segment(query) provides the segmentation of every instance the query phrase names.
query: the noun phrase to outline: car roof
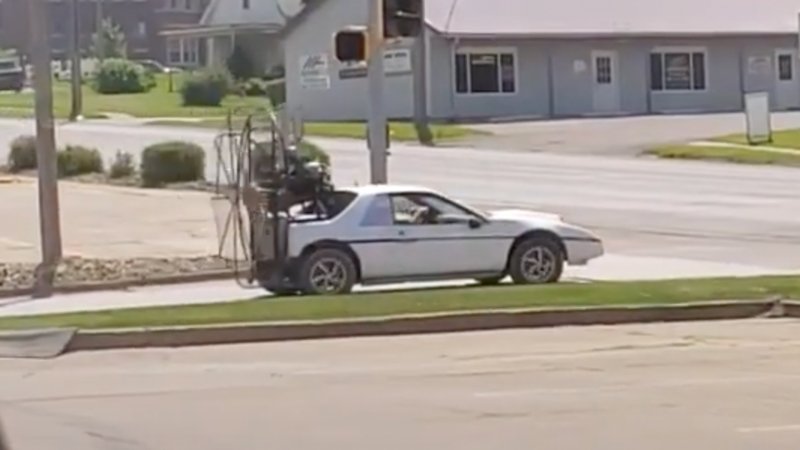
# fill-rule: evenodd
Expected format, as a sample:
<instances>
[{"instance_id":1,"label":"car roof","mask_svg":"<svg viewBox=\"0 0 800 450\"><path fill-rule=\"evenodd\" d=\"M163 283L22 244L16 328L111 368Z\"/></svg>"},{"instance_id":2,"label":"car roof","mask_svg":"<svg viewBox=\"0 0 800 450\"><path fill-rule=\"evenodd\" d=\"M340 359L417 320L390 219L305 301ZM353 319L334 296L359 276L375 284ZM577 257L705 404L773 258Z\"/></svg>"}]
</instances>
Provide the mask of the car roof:
<instances>
[{"instance_id":1,"label":"car roof","mask_svg":"<svg viewBox=\"0 0 800 450\"><path fill-rule=\"evenodd\" d=\"M338 188L338 190L352 192L360 196L371 196L385 194L391 194L407 192L438 193L437 191L426 187L413 185L391 184L368 184L370 185L353 186Z\"/></svg>"}]
</instances>

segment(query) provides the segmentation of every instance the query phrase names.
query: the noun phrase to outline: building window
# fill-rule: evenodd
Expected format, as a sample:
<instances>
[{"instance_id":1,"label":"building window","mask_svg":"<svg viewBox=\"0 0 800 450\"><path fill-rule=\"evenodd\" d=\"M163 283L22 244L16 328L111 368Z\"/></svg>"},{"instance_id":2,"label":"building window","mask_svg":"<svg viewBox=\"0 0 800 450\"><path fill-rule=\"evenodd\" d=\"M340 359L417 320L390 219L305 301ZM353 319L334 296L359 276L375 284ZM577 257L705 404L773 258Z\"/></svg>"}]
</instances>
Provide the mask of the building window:
<instances>
[{"instance_id":1,"label":"building window","mask_svg":"<svg viewBox=\"0 0 800 450\"><path fill-rule=\"evenodd\" d=\"M242 0L242 3L243 9L250 9L250 0Z\"/></svg>"},{"instance_id":2,"label":"building window","mask_svg":"<svg viewBox=\"0 0 800 450\"><path fill-rule=\"evenodd\" d=\"M667 51L652 53L650 57L651 90L656 91L704 91L706 87L706 54L701 51Z\"/></svg>"},{"instance_id":3,"label":"building window","mask_svg":"<svg viewBox=\"0 0 800 450\"><path fill-rule=\"evenodd\" d=\"M140 36L146 36L147 34L147 27L145 22L141 21L139 21L137 25L137 34Z\"/></svg>"},{"instance_id":4,"label":"building window","mask_svg":"<svg viewBox=\"0 0 800 450\"><path fill-rule=\"evenodd\" d=\"M164 5L165 9L175 11L195 11L198 6L199 6L199 2L195 0L164 0Z\"/></svg>"},{"instance_id":5,"label":"building window","mask_svg":"<svg viewBox=\"0 0 800 450\"><path fill-rule=\"evenodd\" d=\"M178 65L185 65L190 66L197 65L199 61L199 42L197 38L179 38L168 40L167 49L167 55L168 63Z\"/></svg>"},{"instance_id":6,"label":"building window","mask_svg":"<svg viewBox=\"0 0 800 450\"><path fill-rule=\"evenodd\" d=\"M455 76L456 92L460 94L511 93L516 93L516 56L511 52L474 51L476 52L458 52L455 56Z\"/></svg>"},{"instance_id":7,"label":"building window","mask_svg":"<svg viewBox=\"0 0 800 450\"><path fill-rule=\"evenodd\" d=\"M780 81L789 81L793 80L793 58L791 54L780 54L778 57L778 75Z\"/></svg>"}]
</instances>

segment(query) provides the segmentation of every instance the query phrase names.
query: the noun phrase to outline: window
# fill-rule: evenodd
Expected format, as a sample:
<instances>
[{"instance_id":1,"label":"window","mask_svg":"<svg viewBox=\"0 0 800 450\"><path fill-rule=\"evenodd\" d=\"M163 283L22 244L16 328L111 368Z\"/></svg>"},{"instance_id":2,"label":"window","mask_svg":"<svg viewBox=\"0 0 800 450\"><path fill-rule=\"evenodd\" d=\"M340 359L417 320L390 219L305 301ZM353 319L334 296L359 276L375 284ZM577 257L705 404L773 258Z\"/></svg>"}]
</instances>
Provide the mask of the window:
<instances>
[{"instance_id":1,"label":"window","mask_svg":"<svg viewBox=\"0 0 800 450\"><path fill-rule=\"evenodd\" d=\"M186 65L196 65L199 61L199 41L195 38L181 38L177 39L169 39L167 45L167 56L169 64Z\"/></svg>"},{"instance_id":2,"label":"window","mask_svg":"<svg viewBox=\"0 0 800 450\"><path fill-rule=\"evenodd\" d=\"M653 53L650 57L651 90L656 91L702 91L706 89L706 54L701 51L666 51Z\"/></svg>"},{"instance_id":3,"label":"window","mask_svg":"<svg viewBox=\"0 0 800 450\"><path fill-rule=\"evenodd\" d=\"M471 212L445 199L435 195L420 193L408 193L391 195L391 209L395 224L416 225L426 225L456 223L463 222L465 218L477 218Z\"/></svg>"},{"instance_id":4,"label":"window","mask_svg":"<svg viewBox=\"0 0 800 450\"><path fill-rule=\"evenodd\" d=\"M137 34L140 36L146 36L147 34L147 27L145 22L141 21L139 21L137 25Z\"/></svg>"},{"instance_id":5,"label":"window","mask_svg":"<svg viewBox=\"0 0 800 450\"><path fill-rule=\"evenodd\" d=\"M393 224L392 217L392 202L388 195L380 195L375 197L368 207L363 219L362 218L361 226L367 227L376 226L390 226Z\"/></svg>"},{"instance_id":6,"label":"window","mask_svg":"<svg viewBox=\"0 0 800 450\"><path fill-rule=\"evenodd\" d=\"M463 94L508 93L516 93L516 58L512 52L489 52L477 51L475 52L458 52L455 56L455 75L456 93Z\"/></svg>"},{"instance_id":7,"label":"window","mask_svg":"<svg viewBox=\"0 0 800 450\"><path fill-rule=\"evenodd\" d=\"M788 54L780 54L778 57L778 76L780 81L789 81L793 80L793 66L792 55Z\"/></svg>"},{"instance_id":8,"label":"window","mask_svg":"<svg viewBox=\"0 0 800 450\"><path fill-rule=\"evenodd\" d=\"M250 9L250 1L248 0L242 0L242 5L243 9Z\"/></svg>"},{"instance_id":9,"label":"window","mask_svg":"<svg viewBox=\"0 0 800 450\"><path fill-rule=\"evenodd\" d=\"M611 84L612 80L612 61L610 57L606 56L599 56L595 59L596 69L596 84Z\"/></svg>"}]
</instances>

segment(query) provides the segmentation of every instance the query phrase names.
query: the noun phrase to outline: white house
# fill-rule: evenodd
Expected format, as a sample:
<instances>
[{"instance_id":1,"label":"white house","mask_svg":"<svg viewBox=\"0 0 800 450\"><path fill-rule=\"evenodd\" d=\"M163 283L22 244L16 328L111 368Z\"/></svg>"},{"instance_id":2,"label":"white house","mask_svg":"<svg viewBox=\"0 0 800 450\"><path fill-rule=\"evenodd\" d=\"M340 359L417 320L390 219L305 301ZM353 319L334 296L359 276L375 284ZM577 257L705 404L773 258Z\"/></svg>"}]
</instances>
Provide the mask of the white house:
<instances>
[{"instance_id":1,"label":"white house","mask_svg":"<svg viewBox=\"0 0 800 450\"><path fill-rule=\"evenodd\" d=\"M283 65L284 55L279 34L287 24L288 20L302 9L303 0L211 0L197 26L166 31L162 33L169 38L171 45L193 45L194 41L205 45L205 61L207 65L224 64L237 45L249 55L258 72L264 73L279 65Z\"/></svg>"}]
</instances>

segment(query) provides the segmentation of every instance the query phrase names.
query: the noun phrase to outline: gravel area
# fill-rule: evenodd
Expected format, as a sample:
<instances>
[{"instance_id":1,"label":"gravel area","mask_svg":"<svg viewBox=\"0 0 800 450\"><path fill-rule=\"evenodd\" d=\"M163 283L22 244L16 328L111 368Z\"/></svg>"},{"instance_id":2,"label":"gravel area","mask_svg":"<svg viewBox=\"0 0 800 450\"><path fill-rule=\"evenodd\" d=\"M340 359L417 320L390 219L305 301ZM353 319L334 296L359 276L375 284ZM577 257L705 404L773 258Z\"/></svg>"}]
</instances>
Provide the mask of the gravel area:
<instances>
[{"instance_id":1,"label":"gravel area","mask_svg":"<svg viewBox=\"0 0 800 450\"><path fill-rule=\"evenodd\" d=\"M139 280L144 280L179 275L217 272L225 270L232 270L231 263L217 256L190 258L148 258L126 259L90 259L74 257L64 258L57 271L56 280L56 285L68 285L105 282ZM37 264L11 263L0 262L0 290L6 290L32 287L34 283L34 272Z\"/></svg>"}]
</instances>

